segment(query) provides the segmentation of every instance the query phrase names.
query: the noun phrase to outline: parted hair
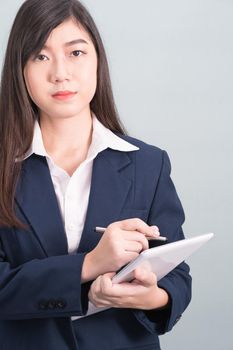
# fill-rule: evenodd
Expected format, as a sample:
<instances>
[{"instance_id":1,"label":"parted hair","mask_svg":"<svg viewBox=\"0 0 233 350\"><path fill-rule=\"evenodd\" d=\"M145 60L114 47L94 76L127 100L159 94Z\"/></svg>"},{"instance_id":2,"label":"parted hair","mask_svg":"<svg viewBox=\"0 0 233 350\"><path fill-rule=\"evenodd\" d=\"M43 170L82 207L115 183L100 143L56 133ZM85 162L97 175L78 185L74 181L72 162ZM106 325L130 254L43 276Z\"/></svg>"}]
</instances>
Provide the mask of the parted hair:
<instances>
[{"instance_id":1,"label":"parted hair","mask_svg":"<svg viewBox=\"0 0 233 350\"><path fill-rule=\"evenodd\" d=\"M22 158L32 143L35 120L39 118L38 108L29 96L24 79L23 70L30 57L40 52L52 30L69 18L73 18L89 35L94 45L98 57L97 80L97 86L95 94L90 104L91 109L103 125L112 131L124 134L128 134L119 118L114 101L108 65L105 51L101 37L92 17L86 8L77 0L26 0L19 9L12 26L9 37L2 70L0 89L0 140L1 144L0 151L0 227L12 227L25 228L24 224L20 222L15 213L15 192L22 168L22 162L14 160Z\"/></svg>"}]
</instances>

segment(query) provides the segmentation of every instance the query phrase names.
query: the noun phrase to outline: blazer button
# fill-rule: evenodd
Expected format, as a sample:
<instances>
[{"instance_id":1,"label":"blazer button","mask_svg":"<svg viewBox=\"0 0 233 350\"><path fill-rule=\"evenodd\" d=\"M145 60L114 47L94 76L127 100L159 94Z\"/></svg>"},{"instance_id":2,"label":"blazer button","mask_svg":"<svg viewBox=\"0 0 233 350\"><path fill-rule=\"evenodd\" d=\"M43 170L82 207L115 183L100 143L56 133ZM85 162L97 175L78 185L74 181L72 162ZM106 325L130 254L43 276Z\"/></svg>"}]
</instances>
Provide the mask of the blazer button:
<instances>
[{"instance_id":1,"label":"blazer button","mask_svg":"<svg viewBox=\"0 0 233 350\"><path fill-rule=\"evenodd\" d=\"M62 309L66 307L67 305L66 301L62 300L58 300L57 303L57 307L60 309Z\"/></svg>"},{"instance_id":2,"label":"blazer button","mask_svg":"<svg viewBox=\"0 0 233 350\"><path fill-rule=\"evenodd\" d=\"M57 305L56 301L54 300L49 300L48 305L47 303L47 308L51 310L55 309Z\"/></svg>"},{"instance_id":3,"label":"blazer button","mask_svg":"<svg viewBox=\"0 0 233 350\"><path fill-rule=\"evenodd\" d=\"M43 300L41 300L38 304L39 309L44 310L48 309L47 308L47 302Z\"/></svg>"}]
</instances>

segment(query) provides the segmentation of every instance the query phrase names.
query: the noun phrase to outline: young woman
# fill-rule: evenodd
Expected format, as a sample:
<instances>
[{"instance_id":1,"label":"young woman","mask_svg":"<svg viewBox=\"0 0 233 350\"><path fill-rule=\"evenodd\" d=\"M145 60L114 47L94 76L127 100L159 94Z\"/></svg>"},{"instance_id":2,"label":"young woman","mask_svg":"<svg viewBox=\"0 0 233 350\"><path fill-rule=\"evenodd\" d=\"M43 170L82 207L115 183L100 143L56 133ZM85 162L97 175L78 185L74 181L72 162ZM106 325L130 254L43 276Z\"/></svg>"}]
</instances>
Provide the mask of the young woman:
<instances>
[{"instance_id":1,"label":"young woman","mask_svg":"<svg viewBox=\"0 0 233 350\"><path fill-rule=\"evenodd\" d=\"M16 16L9 38L1 80L0 107L0 285L0 337L2 350L63 350L160 349L158 336L172 329L189 303L191 294L191 279L188 266L183 262L158 283L154 273L143 269L135 269L133 282L112 285L111 279L115 272L149 247L148 238L158 236L161 231L171 242L184 238L181 226L184 220L183 210L170 177L170 163L166 152L127 135L117 115L113 99L106 56L100 36L91 16L78 0L26 0ZM88 301L97 308L108 305L108 310L88 315ZM93 229L97 226L107 227L102 235ZM155 240L150 242L150 247L157 245Z\"/></svg>"}]
</instances>

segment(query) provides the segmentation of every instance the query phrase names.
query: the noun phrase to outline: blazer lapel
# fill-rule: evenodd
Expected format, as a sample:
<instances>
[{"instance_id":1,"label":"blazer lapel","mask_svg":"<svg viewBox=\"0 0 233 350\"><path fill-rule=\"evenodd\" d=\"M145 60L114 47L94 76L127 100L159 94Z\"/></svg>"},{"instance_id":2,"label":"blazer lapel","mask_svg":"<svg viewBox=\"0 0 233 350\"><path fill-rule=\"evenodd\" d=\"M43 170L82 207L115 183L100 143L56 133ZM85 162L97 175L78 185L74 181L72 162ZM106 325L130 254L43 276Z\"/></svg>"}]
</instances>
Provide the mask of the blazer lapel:
<instances>
[{"instance_id":1,"label":"blazer lapel","mask_svg":"<svg viewBox=\"0 0 233 350\"><path fill-rule=\"evenodd\" d=\"M116 221L125 202L132 183L133 171L131 160L126 152L115 151L108 148L98 154L94 161L93 166L91 186L88 206L84 228L78 250L78 252L85 252L93 249L101 238L101 234L94 231L95 226L107 227L112 222Z\"/></svg>"},{"instance_id":2,"label":"blazer lapel","mask_svg":"<svg viewBox=\"0 0 233 350\"><path fill-rule=\"evenodd\" d=\"M67 241L63 223L52 181L46 159L45 157L39 156L34 154L24 161L23 165L22 172L16 193L16 201L27 218L45 251L46 255L50 256L67 254L68 250Z\"/></svg>"},{"instance_id":3,"label":"blazer lapel","mask_svg":"<svg viewBox=\"0 0 233 350\"><path fill-rule=\"evenodd\" d=\"M92 250L101 238L101 234L94 231L95 226L107 226L112 222L116 221L125 202L132 184L133 172L132 161L126 152L115 151L110 149L106 149L98 154L93 163L92 178L87 212L81 239L77 252L84 252ZM55 192L47 163L46 158L34 154L24 161L22 172L16 193L16 201L19 206L28 220L44 249L47 256L68 254L68 248L66 235Z\"/></svg>"}]
</instances>

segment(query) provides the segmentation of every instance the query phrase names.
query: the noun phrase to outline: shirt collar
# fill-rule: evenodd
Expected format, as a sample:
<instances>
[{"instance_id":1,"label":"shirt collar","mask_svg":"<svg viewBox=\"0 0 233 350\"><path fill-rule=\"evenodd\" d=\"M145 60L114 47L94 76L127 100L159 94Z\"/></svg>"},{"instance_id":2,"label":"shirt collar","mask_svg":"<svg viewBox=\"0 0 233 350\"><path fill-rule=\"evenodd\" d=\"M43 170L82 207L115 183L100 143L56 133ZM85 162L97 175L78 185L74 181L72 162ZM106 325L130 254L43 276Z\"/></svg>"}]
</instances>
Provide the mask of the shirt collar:
<instances>
[{"instance_id":1,"label":"shirt collar","mask_svg":"<svg viewBox=\"0 0 233 350\"><path fill-rule=\"evenodd\" d=\"M88 151L87 158L93 158L100 152L107 148L109 148L120 151L126 152L138 150L140 149L138 147L124 140L116 135L109 129L104 126L97 118L93 112L92 115L93 125L92 140ZM51 158L44 148L43 139L39 123L36 119L34 126L34 130L33 139L31 146L22 159L24 160L31 156L33 153L50 158Z\"/></svg>"}]
</instances>

